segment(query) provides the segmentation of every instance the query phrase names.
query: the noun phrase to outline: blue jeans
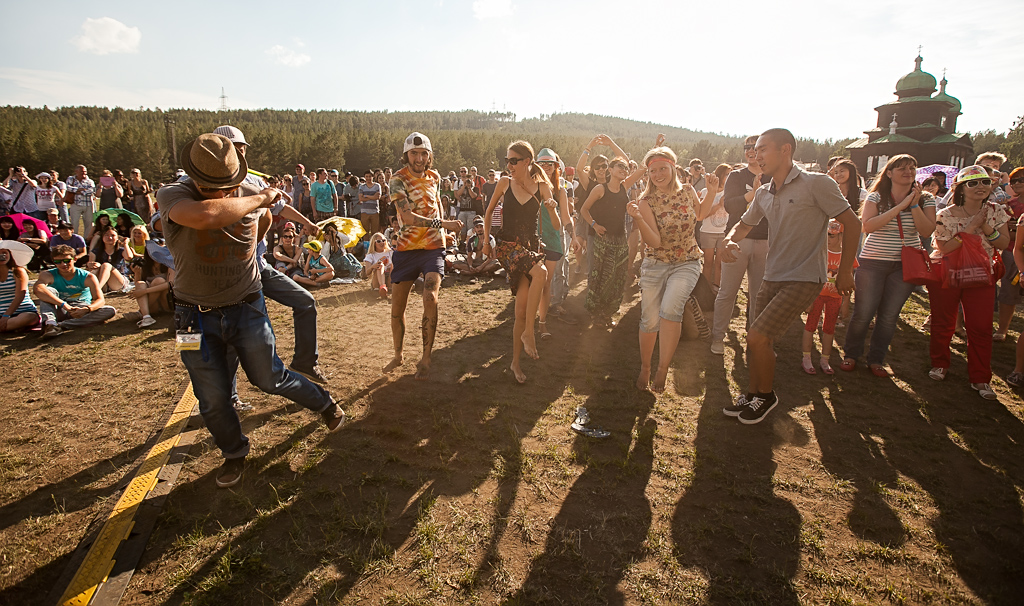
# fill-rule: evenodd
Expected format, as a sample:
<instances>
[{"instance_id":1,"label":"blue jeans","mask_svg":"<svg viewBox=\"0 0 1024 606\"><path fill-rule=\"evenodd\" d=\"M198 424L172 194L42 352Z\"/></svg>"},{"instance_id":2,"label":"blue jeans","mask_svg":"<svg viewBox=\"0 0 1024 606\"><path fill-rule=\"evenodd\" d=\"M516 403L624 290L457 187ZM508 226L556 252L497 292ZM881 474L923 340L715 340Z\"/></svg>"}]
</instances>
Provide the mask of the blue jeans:
<instances>
[{"instance_id":1,"label":"blue jeans","mask_svg":"<svg viewBox=\"0 0 1024 606\"><path fill-rule=\"evenodd\" d=\"M255 301L203 312L191 306L177 305L175 309L175 326L178 331L190 328L203 334L201 350L179 352L189 374L204 422L225 458L243 458L249 453L249 440L242 432L238 416L232 405L232 380L235 369L229 349L233 349L250 382L264 392L282 396L310 410L320 413L332 405L329 392L298 374L287 370L275 350L275 339L266 311L264 298L261 294Z\"/></svg>"},{"instance_id":2,"label":"blue jeans","mask_svg":"<svg viewBox=\"0 0 1024 606\"><path fill-rule=\"evenodd\" d=\"M855 302L854 311L847 331L844 349L844 357L856 360L863 352L867 331L872 318L876 320L867 357L867 364L882 364L896 329L896 325L903 307L913 290L915 285L903 281L901 261L885 261L861 258L855 274Z\"/></svg>"},{"instance_id":3,"label":"blue jeans","mask_svg":"<svg viewBox=\"0 0 1024 606\"><path fill-rule=\"evenodd\" d=\"M291 308L293 312L294 334L295 341L292 362L292 366L305 370L313 368L318 361L317 318L316 300L311 293L277 270L262 263L261 276L263 292L266 298Z\"/></svg>"}]
</instances>

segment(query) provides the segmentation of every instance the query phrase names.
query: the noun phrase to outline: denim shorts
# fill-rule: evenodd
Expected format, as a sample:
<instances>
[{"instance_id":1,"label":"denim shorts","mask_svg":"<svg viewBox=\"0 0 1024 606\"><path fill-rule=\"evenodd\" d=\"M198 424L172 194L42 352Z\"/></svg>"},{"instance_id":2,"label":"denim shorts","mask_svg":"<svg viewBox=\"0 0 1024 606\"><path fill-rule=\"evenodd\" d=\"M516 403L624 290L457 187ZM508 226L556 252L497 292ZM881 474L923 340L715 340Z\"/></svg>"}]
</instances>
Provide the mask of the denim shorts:
<instances>
[{"instance_id":1,"label":"denim shorts","mask_svg":"<svg viewBox=\"0 0 1024 606\"><path fill-rule=\"evenodd\" d=\"M416 250L400 251L396 250L393 254L392 259L393 268L391 274L392 283L396 283L415 280L422 274L425 278L428 273L437 273L440 277L444 277L444 249L414 249Z\"/></svg>"},{"instance_id":2,"label":"denim shorts","mask_svg":"<svg viewBox=\"0 0 1024 606\"><path fill-rule=\"evenodd\" d=\"M647 256L642 263L639 283L641 292L641 311L640 330L649 333L658 331L661 319L673 322L682 322L686 304L701 274L702 264L698 259L679 263L667 263Z\"/></svg>"}]
</instances>

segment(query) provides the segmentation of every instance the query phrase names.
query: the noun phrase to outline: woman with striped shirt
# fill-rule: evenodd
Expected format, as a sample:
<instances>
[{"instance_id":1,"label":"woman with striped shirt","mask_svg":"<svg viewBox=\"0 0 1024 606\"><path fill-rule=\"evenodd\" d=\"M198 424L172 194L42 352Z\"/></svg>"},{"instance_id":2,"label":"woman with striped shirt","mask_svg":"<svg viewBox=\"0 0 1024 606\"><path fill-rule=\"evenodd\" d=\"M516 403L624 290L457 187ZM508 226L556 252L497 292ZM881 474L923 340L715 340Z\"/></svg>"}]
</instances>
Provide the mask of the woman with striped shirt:
<instances>
[{"instance_id":1,"label":"woman with striped shirt","mask_svg":"<svg viewBox=\"0 0 1024 606\"><path fill-rule=\"evenodd\" d=\"M915 286L903 280L901 252L903 246L922 248L922 239L930 237L935 227L935 199L923 192L916 180L917 161L911 155L901 154L890 159L872 186L861 212L862 229L866 236L858 259L859 265L855 279L855 307L846 336L844 351L845 357L840 367L843 371L852 371L864 349L869 323L878 315L867 355L867 363L872 373L882 378L889 375L883 365L901 311Z\"/></svg>"},{"instance_id":2,"label":"woman with striped shirt","mask_svg":"<svg viewBox=\"0 0 1024 606\"><path fill-rule=\"evenodd\" d=\"M25 267L19 264L16 254L22 257L31 258L32 251L26 251L27 247L18 243L10 243L4 242L0 247L0 311L2 315L0 319L0 332L7 332L26 329L36 325L39 321L40 316L36 307L27 293L28 283L28 275ZM12 247L19 247L20 251L12 250Z\"/></svg>"}]
</instances>

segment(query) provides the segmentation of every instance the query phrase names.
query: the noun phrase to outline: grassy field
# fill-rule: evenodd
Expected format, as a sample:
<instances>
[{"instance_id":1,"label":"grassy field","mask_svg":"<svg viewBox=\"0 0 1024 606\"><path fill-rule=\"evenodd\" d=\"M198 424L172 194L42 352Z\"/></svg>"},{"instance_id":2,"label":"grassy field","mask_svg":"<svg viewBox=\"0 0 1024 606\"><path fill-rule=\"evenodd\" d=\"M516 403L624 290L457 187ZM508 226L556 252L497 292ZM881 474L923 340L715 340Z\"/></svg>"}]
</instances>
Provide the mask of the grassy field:
<instances>
[{"instance_id":1,"label":"grassy field","mask_svg":"<svg viewBox=\"0 0 1024 606\"><path fill-rule=\"evenodd\" d=\"M865 370L808 377L799 368L801 327L796 322L777 348L779 406L762 424L744 427L720 412L746 382L741 319L735 317L723 360L698 341L682 342L673 362L668 391L659 395L636 391L638 295L632 290L615 329L597 330L551 322L554 338L540 342L541 360L524 362L528 383L519 387L509 372L512 300L502 281L473 285L446 280L431 382L412 380L419 331L409 331L406 367L388 376L379 371L391 356L389 308L356 284L319 291L321 361L351 420L339 433L328 435L315 415L240 383L240 393L257 408L241 417L254 446L243 481L232 490L216 490L213 477L221 458L206 434L193 446L126 595L123 604L1019 604L1024 586L1024 432L1022 400L1000 380L1013 368L1014 339L995 344L993 384L1001 401L984 401L967 386L964 342L955 339L954 363L944 384L927 378L926 298L915 294L907 306L889 361L895 377L881 380ZM50 590L91 521L109 505L116 487L161 427L187 374L173 352L168 316L142 332L126 319L70 333L45 343L30 335L0 339L0 356L7 379L0 387L0 604L38 603ZM612 432L607 440L584 438L569 428L577 406L586 405L595 424ZM290 312L270 304L282 358L290 359L292 339ZM410 326L418 324L419 302L410 303ZM117 297L111 303L130 312L130 300ZM568 307L581 313L577 289Z\"/></svg>"}]
</instances>

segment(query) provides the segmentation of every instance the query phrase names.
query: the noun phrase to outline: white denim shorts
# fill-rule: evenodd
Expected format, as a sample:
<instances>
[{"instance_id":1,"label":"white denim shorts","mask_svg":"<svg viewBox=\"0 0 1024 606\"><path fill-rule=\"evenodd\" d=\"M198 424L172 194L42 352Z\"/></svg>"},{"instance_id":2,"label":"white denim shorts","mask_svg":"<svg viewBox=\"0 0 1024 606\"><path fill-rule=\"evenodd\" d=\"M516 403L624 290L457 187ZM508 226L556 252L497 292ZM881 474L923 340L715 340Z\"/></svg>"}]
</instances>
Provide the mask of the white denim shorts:
<instances>
[{"instance_id":1,"label":"white denim shorts","mask_svg":"<svg viewBox=\"0 0 1024 606\"><path fill-rule=\"evenodd\" d=\"M674 322L682 322L685 306L701 274L703 264L698 259L679 263L668 263L649 257L642 262L639 282L641 291L641 311L640 330L647 333L659 331L660 319Z\"/></svg>"}]
</instances>

